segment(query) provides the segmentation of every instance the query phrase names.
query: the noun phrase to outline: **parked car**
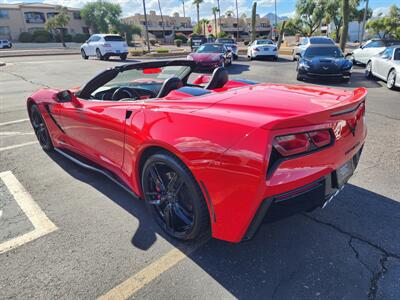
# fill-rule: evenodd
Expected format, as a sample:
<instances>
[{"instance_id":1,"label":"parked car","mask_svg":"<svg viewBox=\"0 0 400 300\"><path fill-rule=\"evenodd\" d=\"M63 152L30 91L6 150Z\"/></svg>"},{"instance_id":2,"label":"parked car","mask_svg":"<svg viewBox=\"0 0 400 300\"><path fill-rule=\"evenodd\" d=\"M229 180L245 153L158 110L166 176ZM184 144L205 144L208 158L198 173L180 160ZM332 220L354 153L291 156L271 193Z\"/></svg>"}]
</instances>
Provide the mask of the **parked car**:
<instances>
[{"instance_id":1,"label":"parked car","mask_svg":"<svg viewBox=\"0 0 400 300\"><path fill-rule=\"evenodd\" d=\"M190 53L187 57L188 60L196 61L197 65L197 69L199 70L203 69L208 70L212 70L217 67L224 67L232 64L233 59L231 50L227 48L224 44L212 43L207 43L202 45L194 52Z\"/></svg>"},{"instance_id":2,"label":"parked car","mask_svg":"<svg viewBox=\"0 0 400 300\"><path fill-rule=\"evenodd\" d=\"M0 40L0 49L7 48L12 48L12 43L8 40Z\"/></svg>"},{"instance_id":3,"label":"parked car","mask_svg":"<svg viewBox=\"0 0 400 300\"><path fill-rule=\"evenodd\" d=\"M126 60L128 53L128 47L127 43L124 38L119 35L113 34L93 34L81 47L81 54L83 59L88 59L88 57L93 56L100 60L108 60L112 56L118 56L122 61Z\"/></svg>"},{"instance_id":4,"label":"parked car","mask_svg":"<svg viewBox=\"0 0 400 300\"><path fill-rule=\"evenodd\" d=\"M203 35L192 35L189 40L190 48L191 46L191 51L194 51L198 49L201 45L206 43L208 42L207 38Z\"/></svg>"},{"instance_id":5,"label":"parked car","mask_svg":"<svg viewBox=\"0 0 400 300\"><path fill-rule=\"evenodd\" d=\"M345 58L340 48L334 45L312 45L300 54L300 59L297 65L297 80L314 79L339 79L346 82L350 80L353 65L351 61Z\"/></svg>"},{"instance_id":6,"label":"parked car","mask_svg":"<svg viewBox=\"0 0 400 300\"><path fill-rule=\"evenodd\" d=\"M360 64L365 64L369 61L371 57L378 54L382 52L388 47L395 45L400 45L400 41L398 40L380 39L371 39L357 49L353 50L352 52L347 55L348 59L352 60L353 64L362 63Z\"/></svg>"},{"instance_id":7,"label":"parked car","mask_svg":"<svg viewBox=\"0 0 400 300\"><path fill-rule=\"evenodd\" d=\"M258 39L254 41L248 46L247 53L247 55L248 59L253 60L251 59L266 58L271 58L276 61L278 58L278 51L277 46L272 40L266 39Z\"/></svg>"},{"instance_id":8,"label":"parked car","mask_svg":"<svg viewBox=\"0 0 400 300\"><path fill-rule=\"evenodd\" d=\"M298 60L299 58L300 53L306 50L309 46L314 45L335 45L335 43L331 38L323 36L314 36L312 37L306 37L302 38L300 43L297 44L294 48L292 52L292 57L293 61Z\"/></svg>"},{"instance_id":9,"label":"parked car","mask_svg":"<svg viewBox=\"0 0 400 300\"><path fill-rule=\"evenodd\" d=\"M228 38L219 38L214 42L219 43L221 43L225 45L227 47L232 50L233 59L236 60L238 57L238 48L236 43L234 39Z\"/></svg>"},{"instance_id":10,"label":"parked car","mask_svg":"<svg viewBox=\"0 0 400 300\"><path fill-rule=\"evenodd\" d=\"M215 238L235 242L251 239L261 224L279 212L280 216L307 211L324 206L341 191L356 169L367 134L364 118L367 90L363 88L349 90L312 86L260 83L230 77L225 68L216 68L205 87L187 83L197 65L191 60L158 60L126 64L108 68L80 87L70 90L59 90L52 88L42 88L28 97L26 105L33 129L43 150L58 152L50 157L57 161L63 156L82 167L102 173L135 197L129 205L142 200L162 230L176 239L194 240L210 234ZM47 184L37 180L36 185Z\"/></svg>"},{"instance_id":11,"label":"parked car","mask_svg":"<svg viewBox=\"0 0 400 300\"><path fill-rule=\"evenodd\" d=\"M365 73L367 78L377 77L385 81L388 88L393 89L400 86L400 46L390 46L384 51L378 55L371 57L367 63Z\"/></svg>"}]
</instances>

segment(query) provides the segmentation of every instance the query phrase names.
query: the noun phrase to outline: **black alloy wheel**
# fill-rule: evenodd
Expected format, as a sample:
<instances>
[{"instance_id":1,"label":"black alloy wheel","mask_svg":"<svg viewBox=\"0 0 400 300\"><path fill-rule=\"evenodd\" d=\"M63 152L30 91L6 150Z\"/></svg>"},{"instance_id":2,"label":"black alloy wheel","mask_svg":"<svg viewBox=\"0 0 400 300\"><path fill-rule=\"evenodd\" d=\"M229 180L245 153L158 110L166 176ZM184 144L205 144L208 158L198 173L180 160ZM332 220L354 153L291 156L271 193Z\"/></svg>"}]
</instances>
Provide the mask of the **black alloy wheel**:
<instances>
[{"instance_id":1,"label":"black alloy wheel","mask_svg":"<svg viewBox=\"0 0 400 300\"><path fill-rule=\"evenodd\" d=\"M37 105L33 104L30 109L30 120L34 130L36 136L41 146L44 150L49 151L53 149L53 145L50 136L43 118L39 109Z\"/></svg>"},{"instance_id":2,"label":"black alloy wheel","mask_svg":"<svg viewBox=\"0 0 400 300\"><path fill-rule=\"evenodd\" d=\"M209 234L209 216L207 206L200 189L193 176L185 165L173 155L166 152L160 152L151 156L145 163L142 172L142 187L145 200L152 214L162 229L168 234L177 239L184 240L190 240L199 238L202 234Z\"/></svg>"},{"instance_id":3,"label":"black alloy wheel","mask_svg":"<svg viewBox=\"0 0 400 300\"><path fill-rule=\"evenodd\" d=\"M83 59L87 60L88 58L88 57L85 52L83 48L81 51L81 55Z\"/></svg>"}]
</instances>

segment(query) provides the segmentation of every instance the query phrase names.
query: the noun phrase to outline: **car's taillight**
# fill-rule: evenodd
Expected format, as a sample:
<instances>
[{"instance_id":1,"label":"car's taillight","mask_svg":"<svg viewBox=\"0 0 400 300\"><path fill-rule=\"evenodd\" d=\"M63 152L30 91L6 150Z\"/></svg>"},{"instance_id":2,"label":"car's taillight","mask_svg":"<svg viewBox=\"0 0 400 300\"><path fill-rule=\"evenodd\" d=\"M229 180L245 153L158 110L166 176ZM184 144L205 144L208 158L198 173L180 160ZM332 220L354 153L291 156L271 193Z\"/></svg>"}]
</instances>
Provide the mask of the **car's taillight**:
<instances>
[{"instance_id":1,"label":"car's taillight","mask_svg":"<svg viewBox=\"0 0 400 300\"><path fill-rule=\"evenodd\" d=\"M111 44L107 43L105 43L104 42L103 47L111 47Z\"/></svg>"},{"instance_id":2,"label":"car's taillight","mask_svg":"<svg viewBox=\"0 0 400 300\"><path fill-rule=\"evenodd\" d=\"M287 157L288 156L304 153L329 145L332 141L332 136L329 130L319 130L317 131L313 131L302 133L280 136L275 137L273 144L274 148L283 156Z\"/></svg>"}]
</instances>

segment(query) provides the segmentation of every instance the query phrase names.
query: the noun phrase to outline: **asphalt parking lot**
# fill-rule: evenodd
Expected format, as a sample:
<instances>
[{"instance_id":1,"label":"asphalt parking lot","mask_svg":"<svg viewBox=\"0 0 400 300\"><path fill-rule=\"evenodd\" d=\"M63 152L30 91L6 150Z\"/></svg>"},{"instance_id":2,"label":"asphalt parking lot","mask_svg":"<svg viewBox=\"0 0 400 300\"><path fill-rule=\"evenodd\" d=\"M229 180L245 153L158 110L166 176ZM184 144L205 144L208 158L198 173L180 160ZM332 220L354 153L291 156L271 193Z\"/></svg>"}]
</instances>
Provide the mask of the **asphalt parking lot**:
<instances>
[{"instance_id":1,"label":"asphalt parking lot","mask_svg":"<svg viewBox=\"0 0 400 300\"><path fill-rule=\"evenodd\" d=\"M340 195L325 208L272 223L265 223L252 241L232 244L212 239L195 243L183 244L167 238L153 222L142 203L104 177L80 167L58 155L43 152L37 142L27 118L25 100L34 91L41 87L68 88L82 84L104 68L121 63L117 61L84 61L78 56L61 56L12 58L2 59L7 63L0 71L0 299L92 299L100 297L114 299L396 299L400 298L400 91L389 91L382 82L365 80L362 67L355 67L351 83L317 83L342 88L367 87L369 91L366 116L369 131L364 151L356 172ZM231 76L265 82L307 84L295 80L295 63L281 57L278 62L238 60L229 69Z\"/></svg>"}]
</instances>

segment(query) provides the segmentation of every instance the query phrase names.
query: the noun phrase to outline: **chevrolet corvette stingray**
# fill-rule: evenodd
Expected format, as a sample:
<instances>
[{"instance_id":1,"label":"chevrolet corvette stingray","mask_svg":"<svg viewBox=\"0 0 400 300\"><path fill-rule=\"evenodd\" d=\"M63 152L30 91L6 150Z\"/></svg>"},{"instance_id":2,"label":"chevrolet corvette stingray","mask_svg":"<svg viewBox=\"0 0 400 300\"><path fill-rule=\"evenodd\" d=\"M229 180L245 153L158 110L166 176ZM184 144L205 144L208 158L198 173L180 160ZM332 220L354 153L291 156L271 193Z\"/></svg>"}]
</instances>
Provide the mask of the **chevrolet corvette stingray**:
<instances>
[{"instance_id":1,"label":"chevrolet corvette stingray","mask_svg":"<svg viewBox=\"0 0 400 300\"><path fill-rule=\"evenodd\" d=\"M32 125L40 144L45 151L55 151L83 167L100 172L146 203L152 215L163 230L175 238L185 240L196 239L206 234L232 243L252 238L263 220L277 214L283 216L324 206L341 190L355 170L366 138L366 127L364 121L366 89L342 90L316 86L256 83L248 80L230 79L225 68L218 68L210 75L197 75L192 72L197 65L192 61L170 60L168 61L142 62L113 67L102 72L82 86L70 90L40 89L27 99L27 108Z\"/></svg>"}]
</instances>

